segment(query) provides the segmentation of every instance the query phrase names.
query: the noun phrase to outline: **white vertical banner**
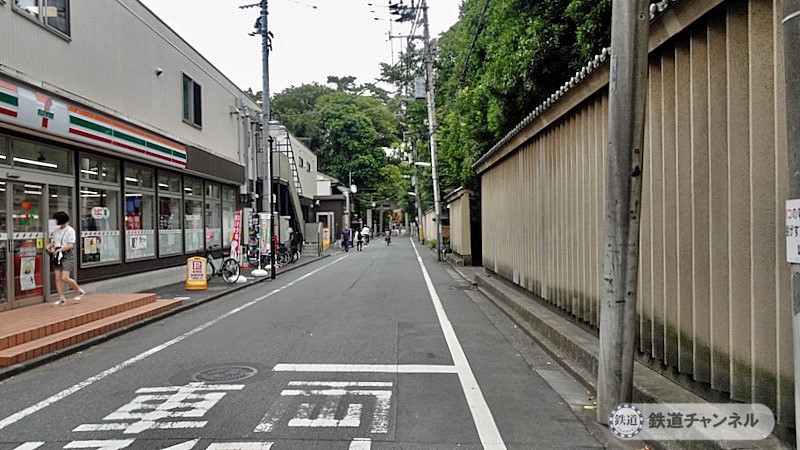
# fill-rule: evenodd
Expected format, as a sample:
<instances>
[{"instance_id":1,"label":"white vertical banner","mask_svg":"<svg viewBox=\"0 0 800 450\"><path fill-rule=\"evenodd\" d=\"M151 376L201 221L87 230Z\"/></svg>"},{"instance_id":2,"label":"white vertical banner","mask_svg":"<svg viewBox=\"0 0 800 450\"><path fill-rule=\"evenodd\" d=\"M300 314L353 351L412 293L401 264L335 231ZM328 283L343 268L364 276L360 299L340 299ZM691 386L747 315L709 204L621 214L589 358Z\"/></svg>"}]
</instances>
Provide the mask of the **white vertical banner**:
<instances>
[{"instance_id":1,"label":"white vertical banner","mask_svg":"<svg viewBox=\"0 0 800 450\"><path fill-rule=\"evenodd\" d=\"M271 223L271 216L267 213L259 213L259 236L260 250L262 254L266 253L270 250L269 239L269 231Z\"/></svg>"}]
</instances>

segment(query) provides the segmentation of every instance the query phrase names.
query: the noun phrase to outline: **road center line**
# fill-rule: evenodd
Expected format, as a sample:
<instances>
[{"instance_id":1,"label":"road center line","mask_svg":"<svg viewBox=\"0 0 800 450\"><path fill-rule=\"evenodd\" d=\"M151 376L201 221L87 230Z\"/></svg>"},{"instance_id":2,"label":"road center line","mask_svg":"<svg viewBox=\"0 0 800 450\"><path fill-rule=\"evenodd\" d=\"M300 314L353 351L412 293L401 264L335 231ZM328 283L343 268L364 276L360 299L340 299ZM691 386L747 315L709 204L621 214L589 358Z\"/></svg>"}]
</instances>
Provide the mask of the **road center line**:
<instances>
[{"instance_id":1,"label":"road center line","mask_svg":"<svg viewBox=\"0 0 800 450\"><path fill-rule=\"evenodd\" d=\"M451 324L444 310L440 299L433 285L429 274L413 240L410 239L422 272L441 327L447 343L469 407L482 444L484 448L501 449L506 448L487 403L482 394L480 387Z\"/></svg>"},{"instance_id":2,"label":"road center line","mask_svg":"<svg viewBox=\"0 0 800 450\"><path fill-rule=\"evenodd\" d=\"M100 373L70 387L10 416L0 420L0 430L5 428L99 381L124 369L132 366L148 357L174 345L203 330L260 302L341 261L348 256L342 256L334 261L310 272L243 305L230 311L171 340L150 349Z\"/></svg>"}]
</instances>

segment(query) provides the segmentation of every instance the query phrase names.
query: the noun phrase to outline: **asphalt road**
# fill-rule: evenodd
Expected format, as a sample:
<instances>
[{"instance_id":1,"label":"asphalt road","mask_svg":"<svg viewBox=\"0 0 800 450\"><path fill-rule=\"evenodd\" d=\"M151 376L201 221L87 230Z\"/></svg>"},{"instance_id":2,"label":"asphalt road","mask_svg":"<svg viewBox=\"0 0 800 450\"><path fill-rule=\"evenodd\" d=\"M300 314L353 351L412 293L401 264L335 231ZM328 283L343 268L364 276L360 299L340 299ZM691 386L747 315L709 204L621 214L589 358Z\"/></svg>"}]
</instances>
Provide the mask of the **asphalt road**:
<instances>
[{"instance_id":1,"label":"asphalt road","mask_svg":"<svg viewBox=\"0 0 800 450\"><path fill-rule=\"evenodd\" d=\"M75 448L106 449L253 449L314 448L325 449L442 448L577 448L602 446L579 418L586 393L475 290L444 263L437 263L434 254L405 238L394 238L388 247L376 239L361 252L341 253L282 275L278 279L243 290L0 382L0 450Z\"/></svg>"}]
</instances>

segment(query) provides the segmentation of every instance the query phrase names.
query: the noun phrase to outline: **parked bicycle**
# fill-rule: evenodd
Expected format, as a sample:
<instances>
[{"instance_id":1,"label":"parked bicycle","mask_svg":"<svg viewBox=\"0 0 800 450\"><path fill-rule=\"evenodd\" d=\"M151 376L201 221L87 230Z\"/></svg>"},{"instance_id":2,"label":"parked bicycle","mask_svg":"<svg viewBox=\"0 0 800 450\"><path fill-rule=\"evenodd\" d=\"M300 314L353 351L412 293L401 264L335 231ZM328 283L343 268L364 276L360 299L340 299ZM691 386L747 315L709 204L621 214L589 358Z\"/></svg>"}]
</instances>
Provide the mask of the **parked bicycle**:
<instances>
[{"instance_id":1,"label":"parked bicycle","mask_svg":"<svg viewBox=\"0 0 800 450\"><path fill-rule=\"evenodd\" d=\"M221 248L218 246L213 246L206 249L205 257L211 270L207 273L209 279L215 276L221 276L227 284L232 284L236 282L239 276L240 271L240 267L237 261L229 257L226 259L224 254L218 259L222 261L218 269L215 263L216 259L212 252Z\"/></svg>"},{"instance_id":2,"label":"parked bicycle","mask_svg":"<svg viewBox=\"0 0 800 450\"><path fill-rule=\"evenodd\" d=\"M265 268L269 267L270 263L270 256L269 251L262 253L259 251L258 242L248 245L247 250L247 256L249 265L251 268L255 268L259 267L259 256L261 261L261 267Z\"/></svg>"}]
</instances>

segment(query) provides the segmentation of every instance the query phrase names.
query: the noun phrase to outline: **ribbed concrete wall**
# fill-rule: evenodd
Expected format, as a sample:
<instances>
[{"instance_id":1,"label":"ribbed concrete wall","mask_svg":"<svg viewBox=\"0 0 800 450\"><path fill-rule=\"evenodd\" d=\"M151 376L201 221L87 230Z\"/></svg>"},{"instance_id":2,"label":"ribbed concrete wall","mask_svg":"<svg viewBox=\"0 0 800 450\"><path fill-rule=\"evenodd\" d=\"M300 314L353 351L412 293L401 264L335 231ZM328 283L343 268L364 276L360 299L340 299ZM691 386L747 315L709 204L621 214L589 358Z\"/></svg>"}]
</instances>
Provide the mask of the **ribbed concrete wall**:
<instances>
[{"instance_id":1,"label":"ribbed concrete wall","mask_svg":"<svg viewBox=\"0 0 800 450\"><path fill-rule=\"evenodd\" d=\"M465 190L461 190L446 199L447 206L449 210L450 244L451 250L461 256L472 256L470 217L470 197L473 191Z\"/></svg>"},{"instance_id":2,"label":"ribbed concrete wall","mask_svg":"<svg viewBox=\"0 0 800 450\"><path fill-rule=\"evenodd\" d=\"M679 3L652 24L648 90L642 218L639 308L639 349L655 366L664 365L697 382L692 386L720 391L734 400L763 403L772 408L781 424L793 426L793 371L789 265L785 262L783 208L787 193L785 107L780 12L780 1L699 1ZM598 322L598 294L602 267L604 155L607 131L607 66L600 68L533 121L514 138L476 166L482 181L482 217L485 224L503 218L502 234L483 226L483 265L594 327Z\"/></svg>"}]
</instances>

